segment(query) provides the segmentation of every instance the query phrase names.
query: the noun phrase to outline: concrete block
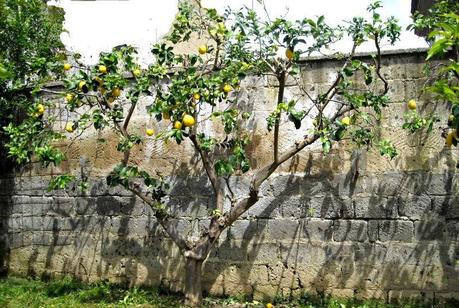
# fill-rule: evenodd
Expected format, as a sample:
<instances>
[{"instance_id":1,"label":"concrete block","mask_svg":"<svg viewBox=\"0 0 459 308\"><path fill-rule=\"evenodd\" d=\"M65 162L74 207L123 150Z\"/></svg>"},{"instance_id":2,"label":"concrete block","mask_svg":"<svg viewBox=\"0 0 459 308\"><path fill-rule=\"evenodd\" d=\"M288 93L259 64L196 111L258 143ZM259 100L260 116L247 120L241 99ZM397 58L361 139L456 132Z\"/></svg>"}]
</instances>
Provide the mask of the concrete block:
<instances>
[{"instance_id":1,"label":"concrete block","mask_svg":"<svg viewBox=\"0 0 459 308\"><path fill-rule=\"evenodd\" d=\"M267 233L270 239L278 241L292 241L296 238L301 235L301 228L298 220L288 219L277 219L273 220L268 220L268 228Z\"/></svg>"},{"instance_id":2,"label":"concrete block","mask_svg":"<svg viewBox=\"0 0 459 308\"><path fill-rule=\"evenodd\" d=\"M278 175L270 180L270 188L268 192L274 197L281 196L294 196L300 194L300 184L302 181L301 177L289 175Z\"/></svg>"},{"instance_id":3,"label":"concrete block","mask_svg":"<svg viewBox=\"0 0 459 308\"><path fill-rule=\"evenodd\" d=\"M445 220L441 218L431 217L426 217L420 221L415 221L414 224L415 236L417 240L444 240L446 237L446 225Z\"/></svg>"},{"instance_id":4,"label":"concrete block","mask_svg":"<svg viewBox=\"0 0 459 308\"><path fill-rule=\"evenodd\" d=\"M295 197L290 198L289 196L283 197L271 197L263 197L259 199L257 203L250 208L245 214L245 217L254 218L276 218L280 217L286 207L288 208L292 208L296 206L299 199Z\"/></svg>"},{"instance_id":5,"label":"concrete block","mask_svg":"<svg viewBox=\"0 0 459 308\"><path fill-rule=\"evenodd\" d=\"M379 239L381 242L391 241L412 242L414 234L414 225L412 221L394 220L386 220L384 221L379 221L378 229Z\"/></svg>"},{"instance_id":6,"label":"concrete block","mask_svg":"<svg viewBox=\"0 0 459 308\"><path fill-rule=\"evenodd\" d=\"M329 219L332 218L350 218L354 216L354 208L350 198L343 196L343 197L330 194L320 197L314 197L306 201L306 216L302 217L317 217Z\"/></svg>"},{"instance_id":7,"label":"concrete block","mask_svg":"<svg viewBox=\"0 0 459 308\"><path fill-rule=\"evenodd\" d=\"M333 240L338 242L345 241L353 241L362 242L368 240L367 227L367 222L359 220L339 220L334 223Z\"/></svg>"},{"instance_id":8,"label":"concrete block","mask_svg":"<svg viewBox=\"0 0 459 308\"><path fill-rule=\"evenodd\" d=\"M227 228L227 237L233 240L249 240L255 238L259 236L258 224L256 220L236 220L231 226Z\"/></svg>"},{"instance_id":9,"label":"concrete block","mask_svg":"<svg viewBox=\"0 0 459 308\"><path fill-rule=\"evenodd\" d=\"M119 198L118 197L106 196L101 196L97 198L96 205L96 210L98 215L111 216L116 215L120 215L122 214L121 207L121 203Z\"/></svg>"},{"instance_id":10,"label":"concrete block","mask_svg":"<svg viewBox=\"0 0 459 308\"><path fill-rule=\"evenodd\" d=\"M354 197L353 199L355 215L356 218L378 218L395 217L397 214L397 199L390 197L386 197L374 195L370 197Z\"/></svg>"},{"instance_id":11,"label":"concrete block","mask_svg":"<svg viewBox=\"0 0 459 308\"><path fill-rule=\"evenodd\" d=\"M331 241L333 232L333 220L325 220L312 218L310 219L303 219L303 235L302 237L308 241Z\"/></svg>"},{"instance_id":12,"label":"concrete block","mask_svg":"<svg viewBox=\"0 0 459 308\"><path fill-rule=\"evenodd\" d=\"M169 201L166 205L170 214L175 217L181 217L198 218L206 216L209 214L210 210L208 207L208 201L209 201L207 197L195 197L191 196L185 197L178 197L172 196Z\"/></svg>"},{"instance_id":13,"label":"concrete block","mask_svg":"<svg viewBox=\"0 0 459 308\"><path fill-rule=\"evenodd\" d=\"M432 197L432 211L435 213L445 217L449 219L459 219L459 195L445 195L443 196L436 196Z\"/></svg>"},{"instance_id":14,"label":"concrete block","mask_svg":"<svg viewBox=\"0 0 459 308\"><path fill-rule=\"evenodd\" d=\"M379 221L377 220L369 220L367 225L368 231L368 237L370 242L374 242L378 240L379 240Z\"/></svg>"}]
</instances>

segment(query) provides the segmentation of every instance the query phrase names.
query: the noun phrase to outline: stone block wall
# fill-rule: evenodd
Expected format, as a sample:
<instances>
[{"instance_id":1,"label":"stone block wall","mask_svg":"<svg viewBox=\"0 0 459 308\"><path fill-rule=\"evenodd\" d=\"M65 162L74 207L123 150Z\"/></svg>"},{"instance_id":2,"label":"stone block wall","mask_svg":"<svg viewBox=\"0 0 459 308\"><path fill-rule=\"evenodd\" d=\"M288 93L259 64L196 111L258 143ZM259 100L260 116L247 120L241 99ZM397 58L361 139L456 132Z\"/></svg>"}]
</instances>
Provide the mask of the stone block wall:
<instances>
[{"instance_id":1,"label":"stone block wall","mask_svg":"<svg viewBox=\"0 0 459 308\"><path fill-rule=\"evenodd\" d=\"M296 295L306 292L349 297L396 299L403 297L459 298L459 187L457 169L458 151L445 148L438 132L431 135L409 135L401 129L406 100L416 98L422 111L428 110L428 97L421 92L426 78L422 73L425 53L420 51L401 52L384 55L384 74L389 81L391 101L379 131L393 140L401 154L394 160L383 158L375 151L358 150L347 144L337 145L327 157L316 148L304 151L287 163L263 185L259 202L223 233L206 262L203 276L206 292L219 295L251 294L257 299ZM158 285L181 290L184 278L184 262L177 248L165 234L143 202L121 188L108 188L103 177L117 161L115 154L91 147L94 136L88 135L82 137L77 150L70 152L70 162L61 169L43 170L39 168L3 176L0 182L0 262L11 273L44 276L75 275L86 281L106 279L120 283ZM208 225L207 214L213 199L210 187L199 165L174 174L169 207L178 227L184 234L198 232ZM273 85L269 79L251 79L246 84L247 100L256 116L253 125L256 135L250 151L253 167L261 166L266 158L269 136L263 135L264 117L270 110ZM167 174L195 163L193 155L182 154L172 145L157 153L153 148L165 146L151 140L133 159L139 166L156 168ZM79 168L82 155L89 157L92 181L88 193L82 194L75 189L50 192L46 190L51 174ZM340 61L332 59L316 59L303 62L301 82L306 86L319 89L328 83L334 68L339 67ZM233 191L238 198L247 193L248 176L232 176ZM134 117L140 128L146 116L140 110ZM302 133L292 133L287 127L287 143ZM297 93L297 87L293 82L286 93Z\"/></svg>"}]
</instances>

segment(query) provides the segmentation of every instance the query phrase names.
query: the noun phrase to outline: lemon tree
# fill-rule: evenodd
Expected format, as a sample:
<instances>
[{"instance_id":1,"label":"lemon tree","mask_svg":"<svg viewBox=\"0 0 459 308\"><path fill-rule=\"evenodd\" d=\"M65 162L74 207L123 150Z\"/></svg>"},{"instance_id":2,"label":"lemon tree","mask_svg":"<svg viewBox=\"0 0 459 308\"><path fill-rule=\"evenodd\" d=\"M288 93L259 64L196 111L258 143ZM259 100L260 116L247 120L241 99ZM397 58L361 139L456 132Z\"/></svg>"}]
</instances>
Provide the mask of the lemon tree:
<instances>
[{"instance_id":1,"label":"lemon tree","mask_svg":"<svg viewBox=\"0 0 459 308\"><path fill-rule=\"evenodd\" d=\"M54 132L44 114L50 105L40 97L42 85L58 77L62 60L65 56L63 46L59 37L62 31L63 11L56 7L46 5L43 0L0 0L0 170L11 165L6 156L13 157L17 163L31 162L33 154L46 165L61 162L64 156L50 144L62 136L59 132Z\"/></svg>"},{"instance_id":2,"label":"lemon tree","mask_svg":"<svg viewBox=\"0 0 459 308\"><path fill-rule=\"evenodd\" d=\"M430 76L430 81L425 90L433 94L434 96L433 104L439 104L444 106L450 112L447 117L442 119L435 115L423 115L417 110L415 100L411 100L407 103L407 107L411 110L405 116L405 124L402 126L413 133L425 129L430 133L434 122L442 122L442 135L445 139L445 143L448 147L457 146L459 140L457 132L459 131L459 22L459 2L452 0L442 0L435 3L429 11L427 16L418 13L414 15L414 23L410 26L411 28L428 29L430 32L426 39L430 44L426 59L427 62L426 71ZM431 64L431 60L437 60L439 59L444 61L439 66L437 63Z\"/></svg>"},{"instance_id":3,"label":"lemon tree","mask_svg":"<svg viewBox=\"0 0 459 308\"><path fill-rule=\"evenodd\" d=\"M85 130L109 130L117 134L119 141L116 147L120 154L120 162L106 178L110 186L121 185L150 205L157 220L180 249L186 261L186 305L199 306L202 300L201 279L202 264L222 232L258 201L260 187L278 167L304 149L316 143L321 145L325 156L336 143L344 139L363 147L376 146L382 154L392 158L397 154L390 141L381 139L373 130L388 104L388 84L381 74L381 60L380 47L382 43L393 43L399 38L400 28L393 18L383 19L379 13L380 2L376 1L368 7L371 19L357 17L338 27L330 27L322 17L291 21L281 18L263 20L251 9L227 10L222 16L215 10L182 2L171 32L163 41L154 45L152 49L153 64L143 69L136 61L136 49L125 45L101 54L97 65L89 68L75 58L76 68L64 61L59 68L66 89L61 94L66 103L64 109L74 115L59 134L65 133L67 138L75 138ZM191 144L201 161L214 193L215 201L209 214L209 224L203 233L193 237L178 233L165 199L170 190L166 180L151 175L130 161L131 150L142 146L147 138ZM241 84L247 76L253 75L270 77L277 81L275 107L265 120L267 130L272 137L269 163L253 170L246 149L252 138L247 125L256 115L245 111L240 101ZM342 66L335 72L333 81L319 93L313 93L301 86L299 73L301 57L324 51L346 35L353 40L348 53L338 55L342 60ZM153 97L145 112L166 129L156 132L150 127L140 131L130 124L141 97ZM226 178L246 173L251 178L247 197L233 198L226 193ZM306 107L295 100L286 100L285 91L288 80L295 81L310 103ZM192 32L200 36L208 42L187 54L176 53L174 46L190 40ZM281 131L289 126L299 129L298 139L288 148L280 150ZM374 55L368 63L355 58L356 48L367 41L373 41ZM51 188L61 188L76 179L72 174L55 177L51 184ZM221 130L213 132L204 128L207 121L221 122ZM26 153L26 157L41 157L42 150L33 149ZM12 137L8 149L25 147ZM21 155L10 150L10 156L22 162ZM231 203L231 208L225 212L223 205L227 201ZM41 116L41 107L33 111ZM14 127L7 130L14 137Z\"/></svg>"}]
</instances>

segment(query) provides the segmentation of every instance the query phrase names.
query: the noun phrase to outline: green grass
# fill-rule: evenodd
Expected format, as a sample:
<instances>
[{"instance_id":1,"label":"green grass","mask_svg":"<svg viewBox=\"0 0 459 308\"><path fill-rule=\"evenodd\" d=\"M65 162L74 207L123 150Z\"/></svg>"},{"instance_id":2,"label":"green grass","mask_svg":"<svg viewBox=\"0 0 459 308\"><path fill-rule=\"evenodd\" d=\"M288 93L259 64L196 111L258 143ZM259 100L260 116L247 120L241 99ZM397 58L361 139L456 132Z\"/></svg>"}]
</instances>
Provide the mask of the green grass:
<instances>
[{"instance_id":1,"label":"green grass","mask_svg":"<svg viewBox=\"0 0 459 308\"><path fill-rule=\"evenodd\" d=\"M0 280L0 307L91 307L118 307L129 306L152 307L180 307L181 297L168 294L161 294L157 289L151 288L124 288L120 286L104 282L93 284L84 284L69 278L47 282L36 280L12 277L8 277Z\"/></svg>"},{"instance_id":2,"label":"green grass","mask_svg":"<svg viewBox=\"0 0 459 308\"><path fill-rule=\"evenodd\" d=\"M181 307L183 296L162 292L157 289L144 287L126 288L111 283L103 282L92 284L87 284L68 278L46 282L46 281L13 277L0 279L0 307L80 307ZM273 301L276 308L283 307L298 307L311 308L315 307L332 308L393 308L398 307L409 308L422 307L426 308L447 307L459 307L459 302L425 303L412 303L386 304L380 301L360 301L355 299L341 300L324 296L312 296L304 295L296 300L287 300L279 298ZM208 297L204 298L204 305L210 307L232 306L243 307L265 307L265 303L252 300L243 296L238 297L216 298Z\"/></svg>"}]
</instances>

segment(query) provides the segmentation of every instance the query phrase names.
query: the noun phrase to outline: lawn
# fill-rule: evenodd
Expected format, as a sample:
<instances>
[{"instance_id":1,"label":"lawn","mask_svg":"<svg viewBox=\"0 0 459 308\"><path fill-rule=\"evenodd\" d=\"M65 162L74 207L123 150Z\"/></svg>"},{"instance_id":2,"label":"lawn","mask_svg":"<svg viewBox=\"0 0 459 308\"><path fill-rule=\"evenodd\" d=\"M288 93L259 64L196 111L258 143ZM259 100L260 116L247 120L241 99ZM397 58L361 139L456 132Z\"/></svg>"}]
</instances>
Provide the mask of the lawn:
<instances>
[{"instance_id":1,"label":"lawn","mask_svg":"<svg viewBox=\"0 0 459 308\"><path fill-rule=\"evenodd\" d=\"M106 282L101 282L93 284L87 284L68 278L50 281L12 277L0 279L0 307L104 307L182 307L182 295L168 293L154 288L146 287L127 288ZM306 295L298 299L289 301L281 299L274 300L274 307L310 307L347 308L354 307L367 308L376 307L380 308L399 307L409 308L420 307L458 307L458 302L452 303L445 302L440 304L430 303L403 303L390 305L375 301L340 300L327 297L310 297ZM241 297L217 298L206 297L204 303L206 307L265 307L267 303L245 299Z\"/></svg>"}]
</instances>

